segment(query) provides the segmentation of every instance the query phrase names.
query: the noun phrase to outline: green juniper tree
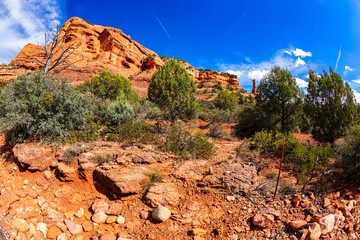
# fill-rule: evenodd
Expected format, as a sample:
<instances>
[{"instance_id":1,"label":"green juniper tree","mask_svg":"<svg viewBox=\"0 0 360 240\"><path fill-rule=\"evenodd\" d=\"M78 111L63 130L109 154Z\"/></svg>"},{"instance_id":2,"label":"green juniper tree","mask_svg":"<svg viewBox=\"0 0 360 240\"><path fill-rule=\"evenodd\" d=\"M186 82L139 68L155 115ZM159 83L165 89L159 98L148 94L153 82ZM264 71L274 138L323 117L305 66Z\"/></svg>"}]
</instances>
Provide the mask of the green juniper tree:
<instances>
[{"instance_id":1,"label":"green juniper tree","mask_svg":"<svg viewBox=\"0 0 360 240\"><path fill-rule=\"evenodd\" d=\"M270 126L273 130L280 123L280 130L284 133L292 130L297 120L297 114L301 107L302 99L303 94L299 87L296 83L296 79L292 75L289 70L275 66L261 81L258 87L258 94L256 97L256 105L258 110L263 112L267 120L270 121Z\"/></svg>"},{"instance_id":2,"label":"green juniper tree","mask_svg":"<svg viewBox=\"0 0 360 240\"><path fill-rule=\"evenodd\" d=\"M173 59L170 59L161 67L154 74L148 88L148 99L158 105L165 113L165 117L173 122L178 118L194 118L198 106L197 93L197 89L195 83L188 74L185 68L182 67L181 63Z\"/></svg>"},{"instance_id":3,"label":"green juniper tree","mask_svg":"<svg viewBox=\"0 0 360 240\"><path fill-rule=\"evenodd\" d=\"M344 83L340 75L334 72L330 66L330 72L328 73L324 70L320 77L311 70L309 72L309 84L307 89L308 93L305 99L305 111L309 118L312 125L312 132L313 136L317 141L333 143L338 138L344 135L346 128L357 119L357 109L353 93L348 83Z\"/></svg>"}]
</instances>

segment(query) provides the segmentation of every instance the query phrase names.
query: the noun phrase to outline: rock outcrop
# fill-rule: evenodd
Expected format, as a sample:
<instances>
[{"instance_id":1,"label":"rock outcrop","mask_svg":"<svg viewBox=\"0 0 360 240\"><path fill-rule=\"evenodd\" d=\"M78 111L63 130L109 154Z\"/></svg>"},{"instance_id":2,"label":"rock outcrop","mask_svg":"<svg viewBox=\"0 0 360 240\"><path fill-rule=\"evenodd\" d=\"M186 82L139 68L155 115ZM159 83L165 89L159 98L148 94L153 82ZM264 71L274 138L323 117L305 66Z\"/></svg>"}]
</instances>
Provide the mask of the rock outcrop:
<instances>
[{"instance_id":1,"label":"rock outcrop","mask_svg":"<svg viewBox=\"0 0 360 240\"><path fill-rule=\"evenodd\" d=\"M74 52L68 60L74 64L60 72L63 76L67 77L72 85L77 85L90 80L97 74L106 69L111 73L121 75L132 80L133 88L140 96L146 95L147 91L148 83L156 69L163 65L164 61L154 52L146 48L137 42L133 40L119 29L91 24L77 17L73 17L66 21L61 31L61 34L67 33L62 43L65 46L73 45ZM10 64L9 66L3 66L0 70L0 82L15 78L17 75L27 71L35 70L40 68L40 64L29 56L33 56L40 60L45 60L45 55L39 46L32 44L27 44ZM235 90L243 90L240 86L236 75L208 70L198 70L185 61L180 60L189 73L197 82L208 81L219 83L224 87L230 86ZM79 45L77 49L74 48Z\"/></svg>"}]
</instances>

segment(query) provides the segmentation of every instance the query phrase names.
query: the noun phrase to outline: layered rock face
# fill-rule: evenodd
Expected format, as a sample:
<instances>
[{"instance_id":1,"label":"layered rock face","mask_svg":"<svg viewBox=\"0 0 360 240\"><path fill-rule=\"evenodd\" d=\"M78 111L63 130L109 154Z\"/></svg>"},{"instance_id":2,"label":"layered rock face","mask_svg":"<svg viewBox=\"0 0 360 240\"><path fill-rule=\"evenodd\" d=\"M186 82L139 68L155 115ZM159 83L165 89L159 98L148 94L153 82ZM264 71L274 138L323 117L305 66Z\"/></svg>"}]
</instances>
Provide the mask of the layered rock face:
<instances>
[{"instance_id":1,"label":"layered rock face","mask_svg":"<svg viewBox=\"0 0 360 240\"><path fill-rule=\"evenodd\" d=\"M90 24L79 18L73 17L66 22L61 30L61 34L67 33L61 45L65 47L73 44L73 50L79 43L80 45L70 57L69 62L75 63L61 72L61 75L67 77L72 85L77 85L90 80L95 75L104 70L129 78L132 81L134 90L141 96L146 95L147 91L148 83L156 69L164 64L163 60L154 52L146 48L130 38L119 29ZM198 82L203 81L219 82L224 87L230 86L235 90L242 90L235 75L213 71L205 71L196 69L186 62L180 60L193 78ZM32 44L27 44L10 64L26 71L39 69L40 64L29 56L33 56L43 61L45 57L39 46ZM6 70L0 72L0 81L6 81L15 77L22 71L10 72Z\"/></svg>"}]
</instances>

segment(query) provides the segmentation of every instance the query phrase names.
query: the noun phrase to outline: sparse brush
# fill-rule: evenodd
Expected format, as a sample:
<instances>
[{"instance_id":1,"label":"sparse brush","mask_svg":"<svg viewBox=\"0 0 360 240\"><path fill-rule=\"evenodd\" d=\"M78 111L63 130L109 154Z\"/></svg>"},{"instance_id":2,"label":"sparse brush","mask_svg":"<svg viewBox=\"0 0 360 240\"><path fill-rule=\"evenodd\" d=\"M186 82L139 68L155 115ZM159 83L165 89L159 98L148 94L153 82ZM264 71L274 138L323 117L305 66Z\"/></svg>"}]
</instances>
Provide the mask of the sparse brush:
<instances>
[{"instance_id":1,"label":"sparse brush","mask_svg":"<svg viewBox=\"0 0 360 240\"><path fill-rule=\"evenodd\" d=\"M214 123L216 124L211 124L210 127L209 136L215 138L224 139L229 137L227 133L225 131L222 125L223 124Z\"/></svg>"},{"instance_id":2,"label":"sparse brush","mask_svg":"<svg viewBox=\"0 0 360 240\"><path fill-rule=\"evenodd\" d=\"M146 172L147 180L148 180L145 187L147 189L149 188L157 182L160 182L162 180L163 176L160 171L156 170L152 171Z\"/></svg>"},{"instance_id":3,"label":"sparse brush","mask_svg":"<svg viewBox=\"0 0 360 240\"><path fill-rule=\"evenodd\" d=\"M70 146L64 150L64 163L68 165L70 165L75 158L76 157L85 152L85 149L81 146L76 145L72 145Z\"/></svg>"},{"instance_id":4,"label":"sparse brush","mask_svg":"<svg viewBox=\"0 0 360 240\"><path fill-rule=\"evenodd\" d=\"M116 158L116 156L112 154L106 154L104 155L99 153L94 156L94 160L100 164L109 163L115 160Z\"/></svg>"}]
</instances>

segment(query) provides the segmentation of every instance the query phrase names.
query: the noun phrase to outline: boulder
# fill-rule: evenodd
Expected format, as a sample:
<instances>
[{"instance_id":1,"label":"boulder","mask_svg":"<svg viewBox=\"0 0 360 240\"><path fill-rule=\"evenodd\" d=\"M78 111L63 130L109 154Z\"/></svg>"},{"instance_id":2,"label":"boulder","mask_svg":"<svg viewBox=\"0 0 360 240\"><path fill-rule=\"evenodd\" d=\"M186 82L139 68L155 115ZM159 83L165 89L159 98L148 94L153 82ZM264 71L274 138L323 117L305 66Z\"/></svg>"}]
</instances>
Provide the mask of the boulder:
<instances>
[{"instance_id":1,"label":"boulder","mask_svg":"<svg viewBox=\"0 0 360 240\"><path fill-rule=\"evenodd\" d=\"M132 160L133 163L146 164L150 164L154 162L155 162L156 156L156 154L146 153L142 154L138 154L133 157Z\"/></svg>"},{"instance_id":2,"label":"boulder","mask_svg":"<svg viewBox=\"0 0 360 240\"><path fill-rule=\"evenodd\" d=\"M18 144L13 148L13 152L15 157L17 161L22 167L31 171L44 171L48 168L50 167L51 163L53 160L55 155L53 151L49 148L44 147L38 144L32 143L21 143L23 144Z\"/></svg>"},{"instance_id":3,"label":"boulder","mask_svg":"<svg viewBox=\"0 0 360 240\"><path fill-rule=\"evenodd\" d=\"M66 181L66 182L70 181L74 181L77 177L77 169L71 166L67 165L63 162L60 162L57 167L58 173L58 175L61 181Z\"/></svg>"},{"instance_id":4,"label":"boulder","mask_svg":"<svg viewBox=\"0 0 360 240\"><path fill-rule=\"evenodd\" d=\"M177 190L176 184L168 182L166 183L160 182L156 183L150 187L144 198L145 203L148 205L152 207L156 207L157 205L176 206L178 205L181 197L181 195Z\"/></svg>"},{"instance_id":5,"label":"boulder","mask_svg":"<svg viewBox=\"0 0 360 240\"><path fill-rule=\"evenodd\" d=\"M99 164L94 161L93 159L95 155L95 154L91 152L87 152L79 155L78 159L79 163L79 176L83 179L89 182L92 182L93 180L93 173L96 168Z\"/></svg>"},{"instance_id":6,"label":"boulder","mask_svg":"<svg viewBox=\"0 0 360 240\"><path fill-rule=\"evenodd\" d=\"M274 216L269 214L256 214L252 219L252 224L257 227L263 229L270 228L274 222Z\"/></svg>"},{"instance_id":7,"label":"boulder","mask_svg":"<svg viewBox=\"0 0 360 240\"><path fill-rule=\"evenodd\" d=\"M123 204L119 203L111 203L109 209L105 211L106 214L111 215L115 215L117 216L121 214L123 209Z\"/></svg>"},{"instance_id":8,"label":"boulder","mask_svg":"<svg viewBox=\"0 0 360 240\"><path fill-rule=\"evenodd\" d=\"M169 209L163 206L162 206L158 205L160 206L155 207L152 212L152 218L157 221L162 222L166 221L171 215L171 213Z\"/></svg>"},{"instance_id":9,"label":"boulder","mask_svg":"<svg viewBox=\"0 0 360 240\"><path fill-rule=\"evenodd\" d=\"M248 190L253 188L258 185L258 177L256 167L252 165L243 164L239 163L232 163L226 165L224 170L220 172L206 176L202 181L203 185L213 187L221 186L225 186L235 192L240 190L244 191L248 191Z\"/></svg>"},{"instance_id":10,"label":"boulder","mask_svg":"<svg viewBox=\"0 0 360 240\"><path fill-rule=\"evenodd\" d=\"M141 193L146 182L147 182L147 178L145 173L149 170L141 166L139 167L125 167L118 169L111 169L107 170L100 167L95 169L95 175L97 180L105 187L109 189L114 193L126 195L131 194Z\"/></svg>"}]
</instances>

